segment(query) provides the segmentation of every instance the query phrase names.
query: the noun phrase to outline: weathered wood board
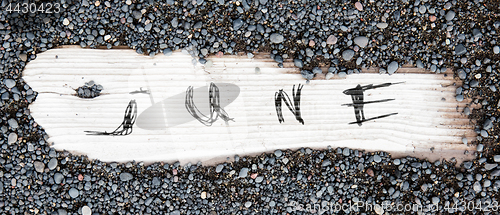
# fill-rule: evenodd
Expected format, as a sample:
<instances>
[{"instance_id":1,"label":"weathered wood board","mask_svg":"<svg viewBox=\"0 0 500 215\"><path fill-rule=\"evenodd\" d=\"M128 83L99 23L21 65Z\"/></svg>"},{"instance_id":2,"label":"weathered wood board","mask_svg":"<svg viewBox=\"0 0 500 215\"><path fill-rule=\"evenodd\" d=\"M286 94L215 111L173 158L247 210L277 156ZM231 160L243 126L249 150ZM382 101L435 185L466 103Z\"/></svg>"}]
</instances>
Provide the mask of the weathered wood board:
<instances>
[{"instance_id":1,"label":"weathered wood board","mask_svg":"<svg viewBox=\"0 0 500 215\"><path fill-rule=\"evenodd\" d=\"M345 78L335 77L329 80L318 78L306 84L297 68L278 68L275 62L263 59L231 56L219 58L211 57L212 67L199 64L193 65L191 56L177 52L170 56L159 55L154 57L139 55L132 50L95 50L70 47L50 50L40 54L26 66L23 78L38 94L36 101L29 107L35 119L47 132L54 148L84 154L103 161L180 161L184 163L201 161L206 164L222 161L234 155L249 155L281 149L346 147L371 151L381 150L400 156L408 155L432 159L455 157L459 161L471 158L472 153L464 154L465 150L474 151L475 147L462 144L462 138L475 139L473 127L462 112L467 102L458 103L455 98L455 81L452 76L446 77L442 74L408 73L402 69L392 76L373 73L350 74ZM202 124L191 115L186 107L186 92L189 86L193 87L193 101L200 113L209 116L209 90L212 82L220 91L220 106L233 121L224 122L222 112L215 111L215 117L219 112L219 118L209 126ZM295 107L292 86L296 91L299 84L303 85L300 98L300 111L304 124L300 123L283 102L282 110L284 122L279 122L275 105L275 95L281 88L291 99L291 107ZM84 131L113 131L123 122L125 109L132 99L136 102L137 115L131 133L127 135L90 135ZM358 126L355 113L355 108L344 104L354 103L350 95L343 92L358 86L380 85L386 83L394 84L371 89L367 87L363 92L363 109L366 119L381 116L385 117L364 122ZM92 99L77 98L75 89L92 80L103 87L100 97ZM260 73L256 73L256 67L260 67Z\"/></svg>"}]
</instances>

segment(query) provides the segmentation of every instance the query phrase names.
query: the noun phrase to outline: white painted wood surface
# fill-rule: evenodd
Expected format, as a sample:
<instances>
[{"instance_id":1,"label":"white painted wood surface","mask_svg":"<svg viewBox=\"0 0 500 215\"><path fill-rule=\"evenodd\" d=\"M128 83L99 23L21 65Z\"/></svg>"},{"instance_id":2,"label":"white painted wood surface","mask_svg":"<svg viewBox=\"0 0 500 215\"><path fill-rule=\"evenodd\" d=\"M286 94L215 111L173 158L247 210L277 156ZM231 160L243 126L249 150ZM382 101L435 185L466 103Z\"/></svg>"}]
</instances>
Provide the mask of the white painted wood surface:
<instances>
[{"instance_id":1,"label":"white painted wood surface","mask_svg":"<svg viewBox=\"0 0 500 215\"><path fill-rule=\"evenodd\" d=\"M95 50L70 47L50 50L38 55L37 59L27 64L23 77L32 88L40 94L30 108L36 122L45 129L56 149L69 151L105 161L142 161L146 162L163 161L170 162L178 160L182 163L202 161L206 164L223 161L227 157L258 154L279 149L342 147L347 147L371 151L380 150L403 156L407 155L433 159L454 157L458 160L469 159L471 155L464 154L465 150L472 151L476 148L462 144L462 137L475 138L471 123L461 112L466 103L456 103L454 80L444 75L400 73L391 76L368 73L350 75L343 79L336 77L329 80L313 80L307 85L296 68L277 68L276 63L269 60L230 56L221 58L212 57L213 67L207 68L200 64L193 66L191 57L178 52L170 56L159 55L152 58L136 54L133 50ZM196 96L207 100L194 99L201 111L208 114L208 91L195 89L205 89L211 82L235 84L240 88L239 97L223 108L233 120L226 123L220 119L210 127L205 126L190 116L184 107L184 96L188 86L194 86ZM351 97L341 92L359 85L388 83L400 82L404 83L366 91L364 100L396 99L389 102L366 104L364 108L366 118L397 112L397 115L366 122L361 126L347 124L356 120L353 108L340 105L352 102ZM284 124L278 122L274 102L274 93L282 89L292 98L292 85L305 84L302 90L301 107L304 125L296 121L292 113L283 105ZM85 131L112 131L122 122L125 109L131 99L136 99L139 116L132 134L125 136L104 136L86 135ZM105 87L100 96L93 99L76 98L74 89L91 80ZM142 113L154 104L168 108L148 115ZM151 97L146 94L129 94L141 88L151 90ZM228 92L221 87L221 100L227 99ZM184 124L173 124L171 120L184 121ZM256 75L255 68L259 66L261 73Z\"/></svg>"}]
</instances>

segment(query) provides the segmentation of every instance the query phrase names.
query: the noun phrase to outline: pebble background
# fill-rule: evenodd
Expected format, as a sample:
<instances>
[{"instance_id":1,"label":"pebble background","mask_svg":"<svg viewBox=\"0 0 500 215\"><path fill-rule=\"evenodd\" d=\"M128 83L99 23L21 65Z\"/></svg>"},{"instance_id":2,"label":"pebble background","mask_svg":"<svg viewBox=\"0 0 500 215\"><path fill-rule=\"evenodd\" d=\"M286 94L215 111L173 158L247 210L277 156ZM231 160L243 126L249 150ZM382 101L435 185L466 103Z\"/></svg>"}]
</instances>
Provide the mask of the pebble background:
<instances>
[{"instance_id":1,"label":"pebble background","mask_svg":"<svg viewBox=\"0 0 500 215\"><path fill-rule=\"evenodd\" d=\"M0 72L0 147L0 214L298 214L302 214L287 205L294 201L305 205L325 202L379 204L386 202L423 205L440 204L439 212L453 212L444 208L446 203L461 201L484 207L499 200L500 176L500 148L498 140L500 97L497 91L500 67L499 58L500 4L499 0L441 1L415 0L359 1L292 0L288 1L254 0L214 0L118 1L60 0L60 13L9 13L5 9L9 1L2 0L0 22ZM206 63L205 56L244 53L251 59L256 52L269 52L280 67L284 61L293 61L305 79L311 79L322 71L315 67L328 66L328 77L359 73L361 68L376 67L383 73L394 74L400 66L408 64L442 74L448 68L453 69L455 76L464 82L456 91L458 102L470 97L479 108L460 109L476 124L477 140L463 140L464 144L478 144L477 159L455 167L454 160L430 162L413 158L392 159L384 152L370 153L347 149L280 151L255 157L246 157L211 167L195 164L182 166L178 164L106 163L51 149L46 141L47 135L30 115L28 107L38 95L20 78L25 65L36 58L36 54L57 46L70 44L93 48L102 47L129 46L139 54L154 55L183 49L195 57L193 63ZM477 207L462 214L497 214L492 206L489 213ZM368 211L361 209L357 214L383 214L382 210Z\"/></svg>"}]
</instances>

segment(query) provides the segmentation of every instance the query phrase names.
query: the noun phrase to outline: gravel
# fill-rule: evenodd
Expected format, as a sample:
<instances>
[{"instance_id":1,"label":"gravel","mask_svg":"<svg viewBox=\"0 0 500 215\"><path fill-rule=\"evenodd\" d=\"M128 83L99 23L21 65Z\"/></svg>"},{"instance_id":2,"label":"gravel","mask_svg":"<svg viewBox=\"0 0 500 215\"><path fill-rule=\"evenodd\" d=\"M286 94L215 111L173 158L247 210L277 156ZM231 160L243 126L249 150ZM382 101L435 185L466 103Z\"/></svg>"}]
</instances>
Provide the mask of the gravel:
<instances>
[{"instance_id":1,"label":"gravel","mask_svg":"<svg viewBox=\"0 0 500 215\"><path fill-rule=\"evenodd\" d=\"M500 170L498 165L500 161L498 141L498 110L499 40L500 22L496 17L499 5L489 1L417 1L413 2L385 1L334 2L306 1L299 4L269 2L265 0L253 1L143 1L61 1L60 14L23 14L2 12L0 54L2 62L0 66L0 131L0 167L0 214L156 214L302 214L285 206L293 201L304 205L325 202L361 202L380 205L385 201L397 204L416 204L429 205L436 202L443 205L456 199L472 202L487 202L498 198ZM394 73L399 66L408 64L439 73L447 69L460 79L462 88L455 98L460 101L472 101L462 112L473 121L478 137L467 139L466 144L478 146L477 151L465 151L477 157L457 168L454 160L430 161L408 157L393 159L385 152L367 152L350 149L300 149L292 151L282 149L279 158L273 153L240 158L236 161L210 166L155 163L146 165L140 162L109 163L51 148L42 124L38 125L30 114L29 106L38 96L21 78L24 68L42 52L64 45L79 45L86 48L125 46L150 57L160 53L169 56L175 51L189 48L196 61L204 62L207 69L214 63L207 58L216 54L226 55L241 53L271 53L274 60L286 63L292 60L306 80L311 80L318 71L315 67L328 66L327 78L342 78L363 68L378 67L381 73ZM82 82L81 91L75 88L75 95L91 99L107 87ZM373 211L343 212L353 214L383 214L385 210L378 208ZM395 71L388 69L393 62L397 63ZM199 194L209 191L204 200Z\"/></svg>"}]
</instances>

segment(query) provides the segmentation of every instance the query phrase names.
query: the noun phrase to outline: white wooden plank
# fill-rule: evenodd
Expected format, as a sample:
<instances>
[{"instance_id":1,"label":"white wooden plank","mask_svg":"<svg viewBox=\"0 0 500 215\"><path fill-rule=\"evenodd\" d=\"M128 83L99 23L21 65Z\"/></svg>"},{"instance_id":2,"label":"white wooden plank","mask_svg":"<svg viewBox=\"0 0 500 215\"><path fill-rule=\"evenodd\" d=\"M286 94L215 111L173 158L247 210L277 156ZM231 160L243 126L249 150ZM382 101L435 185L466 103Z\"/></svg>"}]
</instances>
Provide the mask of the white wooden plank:
<instances>
[{"instance_id":1,"label":"white wooden plank","mask_svg":"<svg viewBox=\"0 0 500 215\"><path fill-rule=\"evenodd\" d=\"M46 51L27 65L23 77L32 88L40 94L30 108L35 120L48 132L54 148L83 154L105 161L146 161L214 162L236 154L243 155L272 151L278 149L309 147L313 148L346 147L369 150L382 150L401 156L408 155L433 159L454 157L458 160L470 159L470 155L464 154L464 150L473 151L474 147L462 144L462 137L476 138L468 119L460 113L466 102L458 103L455 99L455 83L453 79L442 75L417 73L402 73L389 76L372 73L349 75L345 79L315 80L303 86L300 106L305 125L300 124L283 105L284 122L280 124L276 113L274 95L281 88L292 98L292 86L306 83L296 68L277 68L276 63L268 60L232 56L220 58L212 57L213 67L207 68L200 64L193 66L190 56L179 53L168 56L159 55L152 58L140 55L131 50L90 50L71 47ZM188 86L193 86L195 103L202 113L208 114L208 87L211 82L219 83L222 104L228 103L223 109L235 120L227 123L220 119L208 128L193 118L185 108L185 94ZM342 91L361 85L390 83L400 83L398 84L365 91L365 101L395 99L387 102L365 104L364 111L367 118L393 113L399 114L364 123L360 126L347 123L356 121L353 107L341 106L353 101ZM133 98L137 103L138 116L132 134L124 136L102 136L88 135L83 131L112 131L122 122L126 106ZM105 87L100 97L92 99L77 98L74 90L91 80ZM150 90L151 94L129 94L141 88ZM255 74L255 66L260 68L261 74ZM226 99L235 99L230 103Z\"/></svg>"}]
</instances>

